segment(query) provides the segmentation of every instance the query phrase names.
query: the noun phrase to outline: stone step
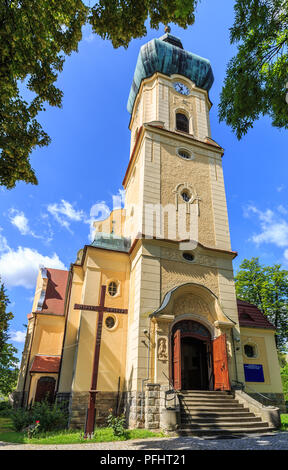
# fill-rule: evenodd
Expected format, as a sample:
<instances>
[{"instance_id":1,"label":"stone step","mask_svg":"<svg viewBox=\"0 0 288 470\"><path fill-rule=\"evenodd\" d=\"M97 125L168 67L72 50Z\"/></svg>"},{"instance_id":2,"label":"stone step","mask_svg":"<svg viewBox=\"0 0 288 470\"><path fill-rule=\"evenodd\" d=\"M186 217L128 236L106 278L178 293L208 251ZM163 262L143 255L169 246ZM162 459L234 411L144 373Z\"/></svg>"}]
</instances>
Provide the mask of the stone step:
<instances>
[{"instance_id":1,"label":"stone step","mask_svg":"<svg viewBox=\"0 0 288 470\"><path fill-rule=\"evenodd\" d=\"M204 408L211 409L211 408L220 410L237 409L243 409L245 405L236 402L228 403L221 403L221 404L213 402L205 402L199 401L201 402L196 401L198 402L188 403L180 403L180 407L183 409L193 409Z\"/></svg>"},{"instance_id":2,"label":"stone step","mask_svg":"<svg viewBox=\"0 0 288 470\"><path fill-rule=\"evenodd\" d=\"M214 404L220 406L227 404L228 405L234 404L239 404L239 402L235 400L223 399L214 400L208 399L204 399L192 398L182 399L180 398L179 402L185 406L185 405L198 403L209 404Z\"/></svg>"},{"instance_id":3,"label":"stone step","mask_svg":"<svg viewBox=\"0 0 288 470\"><path fill-rule=\"evenodd\" d=\"M224 422L239 423L243 423L243 422L247 423L252 422L256 423L259 422L261 423L262 421L260 417L250 416L252 417L242 416L236 416L238 417L232 416L226 416L210 417L206 417L200 416L202 417L187 415L181 415L181 424L185 423L189 424L194 423L215 423L215 424Z\"/></svg>"},{"instance_id":4,"label":"stone step","mask_svg":"<svg viewBox=\"0 0 288 470\"><path fill-rule=\"evenodd\" d=\"M233 396L229 395L212 396L208 395L192 394L191 394L187 395L180 395L179 398L181 401L194 400L201 400L220 401L232 401L236 399Z\"/></svg>"},{"instance_id":5,"label":"stone step","mask_svg":"<svg viewBox=\"0 0 288 470\"><path fill-rule=\"evenodd\" d=\"M182 423L181 425L181 429L185 430L185 429L189 430L192 426L195 429L219 429L217 428L226 429L243 428L247 429L254 428L265 428L269 426L269 423L265 422L248 422L246 421L242 423L240 423L228 422L224 421L218 424L216 423L196 422L198 423L194 422L192 423L194 424L188 425L188 423Z\"/></svg>"},{"instance_id":6,"label":"stone step","mask_svg":"<svg viewBox=\"0 0 288 470\"><path fill-rule=\"evenodd\" d=\"M185 396L192 395L204 395L212 397L222 396L228 396L233 397L233 395L231 392L224 390L226 391L212 390L182 390L176 394L181 396L181 395Z\"/></svg>"},{"instance_id":7,"label":"stone step","mask_svg":"<svg viewBox=\"0 0 288 470\"><path fill-rule=\"evenodd\" d=\"M199 412L199 411L192 410L191 412L187 413L183 411L182 410L181 415L194 417L212 417L210 418L217 417L230 417L231 415L231 418L240 416L241 417L252 417L256 416L252 413L248 411L240 411L238 410L221 412L223 411L215 411L213 412L205 410Z\"/></svg>"},{"instance_id":8,"label":"stone step","mask_svg":"<svg viewBox=\"0 0 288 470\"><path fill-rule=\"evenodd\" d=\"M273 433L276 428L268 426L269 427L247 428L244 427L240 428L234 428L233 430L224 428L214 429L201 429L195 428L181 429L177 430L177 434L181 436L195 436L199 435L206 436L204 435L215 436L224 436L228 439L230 435L232 439L234 435L243 436L247 434L262 434Z\"/></svg>"}]
</instances>

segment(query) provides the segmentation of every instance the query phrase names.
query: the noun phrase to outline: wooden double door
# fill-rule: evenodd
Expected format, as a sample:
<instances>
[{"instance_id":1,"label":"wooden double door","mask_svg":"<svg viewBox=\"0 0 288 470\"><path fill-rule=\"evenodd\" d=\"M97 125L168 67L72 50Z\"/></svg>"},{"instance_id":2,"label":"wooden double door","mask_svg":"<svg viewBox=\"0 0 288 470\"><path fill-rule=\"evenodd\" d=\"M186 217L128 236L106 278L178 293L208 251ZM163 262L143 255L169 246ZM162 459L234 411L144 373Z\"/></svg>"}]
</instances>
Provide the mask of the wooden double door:
<instances>
[{"instance_id":1,"label":"wooden double door","mask_svg":"<svg viewBox=\"0 0 288 470\"><path fill-rule=\"evenodd\" d=\"M226 335L222 335L212 341L210 333L201 323L190 320L186 320L176 324L172 332L172 372L174 387L177 390L230 390L227 354L226 345Z\"/></svg>"}]
</instances>

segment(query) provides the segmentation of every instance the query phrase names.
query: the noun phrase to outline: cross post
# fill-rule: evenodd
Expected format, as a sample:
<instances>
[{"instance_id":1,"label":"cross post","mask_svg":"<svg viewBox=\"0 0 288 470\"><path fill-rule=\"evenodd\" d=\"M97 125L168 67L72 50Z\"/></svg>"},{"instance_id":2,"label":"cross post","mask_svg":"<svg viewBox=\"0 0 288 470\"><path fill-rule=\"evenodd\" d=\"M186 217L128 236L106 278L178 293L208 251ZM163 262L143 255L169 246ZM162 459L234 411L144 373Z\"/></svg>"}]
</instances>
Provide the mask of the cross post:
<instances>
[{"instance_id":1,"label":"cross post","mask_svg":"<svg viewBox=\"0 0 288 470\"><path fill-rule=\"evenodd\" d=\"M122 309L105 307L105 303L106 285L101 285L100 305L98 306L87 305L81 304L75 304L74 309L98 311L98 318L95 343L93 364L92 373L91 383L91 387L89 391L89 400L87 416L85 427L84 437L86 438L94 432L95 422L95 407L97 391L97 386L99 365L100 351L102 331L103 317L104 311L109 312L127 314L129 310L125 309Z\"/></svg>"}]
</instances>

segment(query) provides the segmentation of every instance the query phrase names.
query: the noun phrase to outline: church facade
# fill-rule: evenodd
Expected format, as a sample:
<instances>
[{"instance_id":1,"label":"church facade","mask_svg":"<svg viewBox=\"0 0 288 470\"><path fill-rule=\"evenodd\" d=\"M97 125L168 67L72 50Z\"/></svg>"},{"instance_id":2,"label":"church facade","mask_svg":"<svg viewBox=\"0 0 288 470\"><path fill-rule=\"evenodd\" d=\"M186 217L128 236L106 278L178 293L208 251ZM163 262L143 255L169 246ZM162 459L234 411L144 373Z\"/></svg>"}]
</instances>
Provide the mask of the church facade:
<instances>
[{"instance_id":1,"label":"church facade","mask_svg":"<svg viewBox=\"0 0 288 470\"><path fill-rule=\"evenodd\" d=\"M236 299L232 263L237 254L231 248L222 163L224 151L211 137L209 114L211 104L208 94L213 82L213 74L209 61L184 50L180 40L168 33L145 44L140 50L128 102L131 136L130 158L123 181L125 192L125 207L111 212L107 220L95 223L95 240L78 252L77 258L68 271L43 268L39 272L32 311L28 316L29 320L17 390L14 395L15 403L26 406L48 395L53 399L66 402L69 408L69 423L71 427L84 427L88 408L94 399L96 424L104 424L109 408L116 413L124 410L130 427L144 426L152 429L161 427L161 413L169 390L231 391L240 388L257 400L282 407L284 403L275 339L275 328L255 306Z\"/></svg>"}]
</instances>

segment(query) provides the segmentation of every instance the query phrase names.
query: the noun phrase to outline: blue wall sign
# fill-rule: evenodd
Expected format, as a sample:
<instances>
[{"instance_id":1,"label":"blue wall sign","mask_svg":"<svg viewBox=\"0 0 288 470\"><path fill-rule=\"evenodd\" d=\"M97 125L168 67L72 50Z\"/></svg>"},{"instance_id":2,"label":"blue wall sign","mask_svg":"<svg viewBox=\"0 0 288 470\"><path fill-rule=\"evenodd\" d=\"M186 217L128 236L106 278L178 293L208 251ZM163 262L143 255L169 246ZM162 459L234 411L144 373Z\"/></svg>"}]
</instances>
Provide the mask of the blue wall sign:
<instances>
[{"instance_id":1,"label":"blue wall sign","mask_svg":"<svg viewBox=\"0 0 288 470\"><path fill-rule=\"evenodd\" d=\"M244 364L245 381L248 382L264 382L264 378L263 367L262 365L254 364Z\"/></svg>"}]
</instances>

